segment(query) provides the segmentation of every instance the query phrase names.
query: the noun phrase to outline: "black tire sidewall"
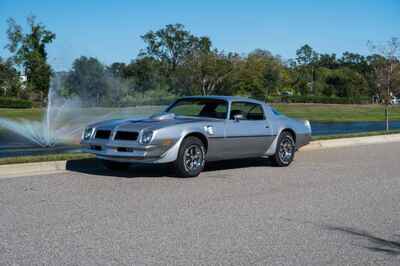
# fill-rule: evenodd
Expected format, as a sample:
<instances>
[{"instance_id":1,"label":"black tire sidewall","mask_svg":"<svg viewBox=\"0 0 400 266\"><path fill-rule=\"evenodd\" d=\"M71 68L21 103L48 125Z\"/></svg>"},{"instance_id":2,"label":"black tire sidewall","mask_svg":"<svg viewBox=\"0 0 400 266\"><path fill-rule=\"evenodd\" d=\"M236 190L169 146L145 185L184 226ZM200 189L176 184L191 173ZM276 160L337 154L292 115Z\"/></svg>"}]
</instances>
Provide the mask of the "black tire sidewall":
<instances>
[{"instance_id":1,"label":"black tire sidewall","mask_svg":"<svg viewBox=\"0 0 400 266\"><path fill-rule=\"evenodd\" d=\"M174 164L175 166L176 174L180 177L195 177L199 175L204 168L205 162L205 148L203 143L199 138L195 137L188 137L184 139L183 139L182 143L181 143L177 159ZM185 169L184 162L184 153L187 148L192 145L198 145L200 148L203 154L202 155L203 159L202 166L200 167L195 171L188 171Z\"/></svg>"}]
</instances>

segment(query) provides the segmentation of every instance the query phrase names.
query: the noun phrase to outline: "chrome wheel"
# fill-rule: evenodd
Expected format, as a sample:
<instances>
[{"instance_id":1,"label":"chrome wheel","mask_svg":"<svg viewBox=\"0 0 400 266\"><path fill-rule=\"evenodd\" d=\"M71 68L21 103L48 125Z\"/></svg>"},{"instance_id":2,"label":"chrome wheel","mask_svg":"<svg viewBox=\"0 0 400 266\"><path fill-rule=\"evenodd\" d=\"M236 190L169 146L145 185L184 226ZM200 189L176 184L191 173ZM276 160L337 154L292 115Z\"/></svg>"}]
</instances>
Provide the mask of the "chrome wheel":
<instances>
[{"instance_id":1,"label":"chrome wheel","mask_svg":"<svg viewBox=\"0 0 400 266\"><path fill-rule=\"evenodd\" d=\"M183 157L185 170L189 172L194 172L203 167L204 165L204 152L201 146L200 146L196 144L191 145L185 149L184 154L184 159Z\"/></svg>"},{"instance_id":2,"label":"chrome wheel","mask_svg":"<svg viewBox=\"0 0 400 266\"><path fill-rule=\"evenodd\" d=\"M279 153L279 158L283 164L289 164L291 161L295 151L295 143L292 137L288 135L286 135L282 140L280 143L279 148L278 155Z\"/></svg>"}]
</instances>

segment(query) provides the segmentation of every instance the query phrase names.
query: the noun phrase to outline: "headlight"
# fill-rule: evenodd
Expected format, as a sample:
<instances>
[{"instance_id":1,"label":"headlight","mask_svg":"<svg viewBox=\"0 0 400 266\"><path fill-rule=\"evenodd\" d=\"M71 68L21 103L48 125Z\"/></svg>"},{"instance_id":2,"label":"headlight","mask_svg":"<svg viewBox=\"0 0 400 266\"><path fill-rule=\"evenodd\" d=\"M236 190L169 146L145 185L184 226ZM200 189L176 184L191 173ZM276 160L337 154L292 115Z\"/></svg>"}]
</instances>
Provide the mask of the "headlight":
<instances>
[{"instance_id":1,"label":"headlight","mask_svg":"<svg viewBox=\"0 0 400 266\"><path fill-rule=\"evenodd\" d=\"M89 140L92 136L94 132L94 128L86 128L83 133L83 139L85 140Z\"/></svg>"},{"instance_id":2,"label":"headlight","mask_svg":"<svg viewBox=\"0 0 400 266\"><path fill-rule=\"evenodd\" d=\"M140 144L149 144L151 142L153 135L153 131L143 131L143 132L140 139Z\"/></svg>"}]
</instances>

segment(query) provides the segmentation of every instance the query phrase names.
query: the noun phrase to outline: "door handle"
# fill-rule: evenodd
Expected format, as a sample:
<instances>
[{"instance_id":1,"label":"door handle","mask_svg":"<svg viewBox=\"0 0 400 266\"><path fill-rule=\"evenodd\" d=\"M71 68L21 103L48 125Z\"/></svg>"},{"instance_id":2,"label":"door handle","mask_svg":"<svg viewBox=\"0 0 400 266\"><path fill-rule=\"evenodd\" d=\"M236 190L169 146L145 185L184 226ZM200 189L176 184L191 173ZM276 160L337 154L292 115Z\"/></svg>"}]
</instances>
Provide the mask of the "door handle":
<instances>
[{"instance_id":1,"label":"door handle","mask_svg":"<svg viewBox=\"0 0 400 266\"><path fill-rule=\"evenodd\" d=\"M268 124L267 126L266 124L265 128L269 128Z\"/></svg>"}]
</instances>

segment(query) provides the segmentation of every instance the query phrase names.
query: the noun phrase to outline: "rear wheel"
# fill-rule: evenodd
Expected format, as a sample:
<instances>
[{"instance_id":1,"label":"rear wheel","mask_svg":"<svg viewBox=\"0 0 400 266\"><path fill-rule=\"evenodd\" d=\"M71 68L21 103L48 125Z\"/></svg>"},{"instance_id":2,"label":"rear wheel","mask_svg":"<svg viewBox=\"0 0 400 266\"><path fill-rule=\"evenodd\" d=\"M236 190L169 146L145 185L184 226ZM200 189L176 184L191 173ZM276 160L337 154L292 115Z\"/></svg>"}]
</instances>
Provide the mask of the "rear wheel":
<instances>
[{"instance_id":1,"label":"rear wheel","mask_svg":"<svg viewBox=\"0 0 400 266\"><path fill-rule=\"evenodd\" d=\"M296 149L296 146L293 135L289 132L285 131L281 133L279 137L275 154L271 157L273 164L280 167L284 167L289 165L293 161Z\"/></svg>"},{"instance_id":2,"label":"rear wheel","mask_svg":"<svg viewBox=\"0 0 400 266\"><path fill-rule=\"evenodd\" d=\"M113 170L117 170L115 171L122 170L126 170L129 166L130 165L129 163L119 162L104 160L100 160L103 166L108 169Z\"/></svg>"},{"instance_id":3,"label":"rear wheel","mask_svg":"<svg viewBox=\"0 0 400 266\"><path fill-rule=\"evenodd\" d=\"M177 175L181 177L194 177L199 175L204 168L205 160L205 148L203 142L199 139L195 137L188 137L183 140L181 145L179 151L177 159L174 163L175 170Z\"/></svg>"}]
</instances>

